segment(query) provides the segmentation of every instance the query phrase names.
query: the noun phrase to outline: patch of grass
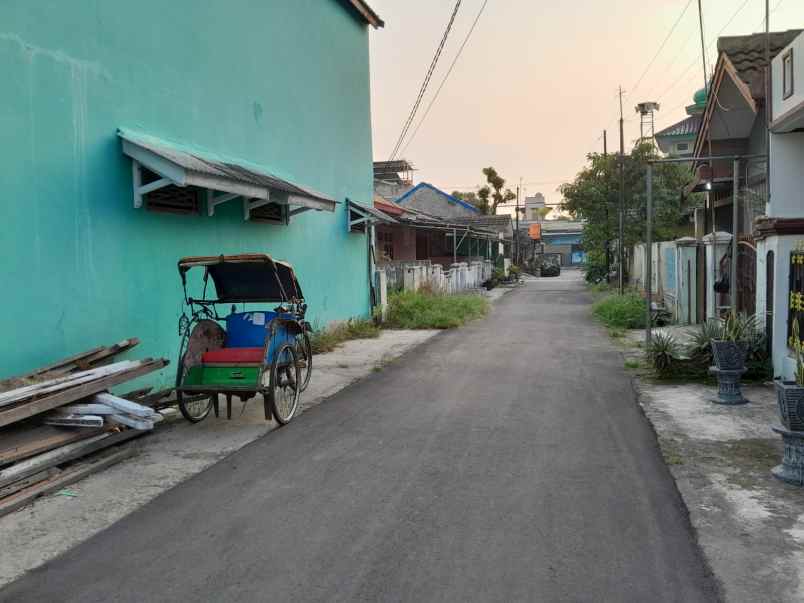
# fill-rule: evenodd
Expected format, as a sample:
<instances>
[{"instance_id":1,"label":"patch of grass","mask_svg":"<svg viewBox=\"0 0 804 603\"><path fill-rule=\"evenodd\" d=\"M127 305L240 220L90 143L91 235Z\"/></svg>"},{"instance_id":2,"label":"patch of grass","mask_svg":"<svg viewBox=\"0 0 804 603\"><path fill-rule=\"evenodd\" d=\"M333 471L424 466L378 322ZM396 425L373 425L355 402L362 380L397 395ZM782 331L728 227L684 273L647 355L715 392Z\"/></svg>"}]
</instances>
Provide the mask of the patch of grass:
<instances>
[{"instance_id":1,"label":"patch of grass","mask_svg":"<svg viewBox=\"0 0 804 603\"><path fill-rule=\"evenodd\" d=\"M488 312L489 304L487 299L478 295L438 295L420 291L416 292L406 291L390 294L386 325L391 328L408 329L446 329L459 327L471 320L483 317Z\"/></svg>"},{"instance_id":2,"label":"patch of grass","mask_svg":"<svg viewBox=\"0 0 804 603\"><path fill-rule=\"evenodd\" d=\"M632 359L627 359L624 363L624 367L627 369L639 369L641 365L639 361Z\"/></svg>"},{"instance_id":3,"label":"patch of grass","mask_svg":"<svg viewBox=\"0 0 804 603\"><path fill-rule=\"evenodd\" d=\"M685 463L681 447L678 441L672 438L667 438L659 436L659 440L661 452L666 464L671 466L674 465L682 465Z\"/></svg>"},{"instance_id":4,"label":"patch of grass","mask_svg":"<svg viewBox=\"0 0 804 603\"><path fill-rule=\"evenodd\" d=\"M358 339L375 338L380 335L380 329L372 320L352 318L345 322L338 323L324 329L314 330L310 337L311 346L313 354L318 354L332 351L339 345L349 340Z\"/></svg>"},{"instance_id":5,"label":"patch of grass","mask_svg":"<svg viewBox=\"0 0 804 603\"><path fill-rule=\"evenodd\" d=\"M618 329L630 329L645 328L645 303L641 296L635 293L626 293L622 295L609 295L596 302L592 308L593 315L608 327Z\"/></svg>"},{"instance_id":6,"label":"patch of grass","mask_svg":"<svg viewBox=\"0 0 804 603\"><path fill-rule=\"evenodd\" d=\"M610 292L613 288L609 283L605 282L599 283L592 283L588 284L588 287L591 292L597 294L601 294Z\"/></svg>"}]
</instances>

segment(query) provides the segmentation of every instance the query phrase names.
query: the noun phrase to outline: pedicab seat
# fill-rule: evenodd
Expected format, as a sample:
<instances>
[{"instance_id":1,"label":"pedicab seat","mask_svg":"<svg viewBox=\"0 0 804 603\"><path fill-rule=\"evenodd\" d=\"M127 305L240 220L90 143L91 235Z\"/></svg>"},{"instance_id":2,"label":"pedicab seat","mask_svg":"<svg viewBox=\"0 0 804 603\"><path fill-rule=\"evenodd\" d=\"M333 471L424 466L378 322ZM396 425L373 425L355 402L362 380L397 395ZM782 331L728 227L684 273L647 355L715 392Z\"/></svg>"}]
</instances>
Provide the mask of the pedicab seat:
<instances>
[{"instance_id":1,"label":"pedicab seat","mask_svg":"<svg viewBox=\"0 0 804 603\"><path fill-rule=\"evenodd\" d=\"M235 347L233 348L223 348L206 352L202 356L202 364L262 364L264 351L262 347Z\"/></svg>"}]
</instances>

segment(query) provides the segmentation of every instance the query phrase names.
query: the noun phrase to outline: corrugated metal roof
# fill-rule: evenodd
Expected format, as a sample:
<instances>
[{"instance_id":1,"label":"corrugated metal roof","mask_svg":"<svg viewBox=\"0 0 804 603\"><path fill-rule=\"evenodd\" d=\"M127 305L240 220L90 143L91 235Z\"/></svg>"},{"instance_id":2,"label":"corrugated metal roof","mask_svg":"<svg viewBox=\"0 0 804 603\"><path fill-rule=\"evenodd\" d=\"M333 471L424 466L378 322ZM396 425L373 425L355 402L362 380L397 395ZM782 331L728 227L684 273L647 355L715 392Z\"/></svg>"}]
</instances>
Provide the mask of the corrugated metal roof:
<instances>
[{"instance_id":1,"label":"corrugated metal roof","mask_svg":"<svg viewBox=\"0 0 804 603\"><path fill-rule=\"evenodd\" d=\"M508 215L477 215L479 216L455 217L450 219L453 223L460 224L471 224L481 226L492 226L494 227L512 225L512 218Z\"/></svg>"},{"instance_id":2,"label":"corrugated metal roof","mask_svg":"<svg viewBox=\"0 0 804 603\"><path fill-rule=\"evenodd\" d=\"M118 135L121 139L148 151L189 172L238 184L251 185L285 193L314 200L335 203L334 198L309 188L296 184L272 174L265 169L241 160L222 158L205 151L190 150L152 136L125 129L118 129Z\"/></svg>"},{"instance_id":3,"label":"corrugated metal roof","mask_svg":"<svg viewBox=\"0 0 804 603\"><path fill-rule=\"evenodd\" d=\"M700 128L702 118L702 114L690 116L683 120L672 125L656 133L654 137L685 136L695 136Z\"/></svg>"}]
</instances>

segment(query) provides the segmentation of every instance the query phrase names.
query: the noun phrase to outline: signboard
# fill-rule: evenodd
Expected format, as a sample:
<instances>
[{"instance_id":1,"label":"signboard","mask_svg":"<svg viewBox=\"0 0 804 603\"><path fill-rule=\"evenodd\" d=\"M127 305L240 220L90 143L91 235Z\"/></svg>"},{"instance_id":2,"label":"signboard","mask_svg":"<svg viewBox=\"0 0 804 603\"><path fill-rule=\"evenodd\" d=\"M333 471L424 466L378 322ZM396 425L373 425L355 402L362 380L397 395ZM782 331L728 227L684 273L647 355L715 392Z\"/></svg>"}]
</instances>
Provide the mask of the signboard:
<instances>
[{"instance_id":1,"label":"signboard","mask_svg":"<svg viewBox=\"0 0 804 603\"><path fill-rule=\"evenodd\" d=\"M541 240L541 225L537 223L530 225L528 233L530 239L535 240Z\"/></svg>"}]
</instances>

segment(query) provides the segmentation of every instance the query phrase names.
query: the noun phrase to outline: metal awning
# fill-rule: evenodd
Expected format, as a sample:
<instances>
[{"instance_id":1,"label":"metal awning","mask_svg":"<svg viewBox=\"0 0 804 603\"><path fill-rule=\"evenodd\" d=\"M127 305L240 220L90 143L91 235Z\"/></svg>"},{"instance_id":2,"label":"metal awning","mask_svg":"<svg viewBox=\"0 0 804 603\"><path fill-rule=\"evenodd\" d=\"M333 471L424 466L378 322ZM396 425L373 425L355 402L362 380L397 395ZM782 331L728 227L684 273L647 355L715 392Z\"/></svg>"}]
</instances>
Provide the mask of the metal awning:
<instances>
[{"instance_id":1,"label":"metal awning","mask_svg":"<svg viewBox=\"0 0 804 603\"><path fill-rule=\"evenodd\" d=\"M251 210L272 203L282 206L288 206L290 216L305 210L334 211L338 202L327 195L278 177L263 168L244 161L219 158L210 153L183 148L152 136L120 128L118 134L122 141L122 152L133 160L134 207L141 207L143 195L170 185L181 187L191 186L207 190L207 214L212 216L217 205L239 198L243 201L244 219L249 220ZM159 179L143 184L142 167L157 175Z\"/></svg>"},{"instance_id":2,"label":"metal awning","mask_svg":"<svg viewBox=\"0 0 804 603\"><path fill-rule=\"evenodd\" d=\"M346 203L348 214L348 230L351 232L363 232L367 224L383 223L394 224L399 222L386 214L372 207L361 205L347 199Z\"/></svg>"}]
</instances>

